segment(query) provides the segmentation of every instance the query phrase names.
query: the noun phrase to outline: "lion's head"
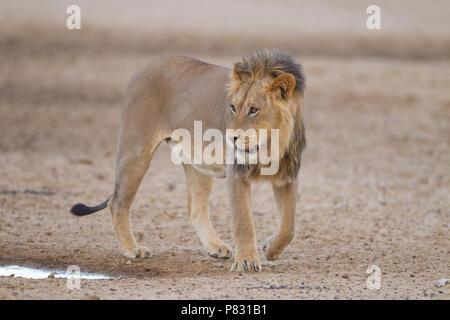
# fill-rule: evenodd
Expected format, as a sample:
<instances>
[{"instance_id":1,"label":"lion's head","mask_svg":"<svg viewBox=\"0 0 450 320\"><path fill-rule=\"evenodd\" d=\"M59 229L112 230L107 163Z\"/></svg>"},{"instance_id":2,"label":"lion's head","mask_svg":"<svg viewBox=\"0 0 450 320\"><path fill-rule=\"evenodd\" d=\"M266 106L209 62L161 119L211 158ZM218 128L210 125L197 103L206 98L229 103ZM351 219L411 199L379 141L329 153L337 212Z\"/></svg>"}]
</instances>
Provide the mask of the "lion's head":
<instances>
[{"instance_id":1,"label":"lion's head","mask_svg":"<svg viewBox=\"0 0 450 320\"><path fill-rule=\"evenodd\" d=\"M300 167L301 153L306 144L302 116L302 103L305 81L301 66L295 62L291 55L275 49L271 50L258 50L258 51L245 55L242 62L236 63L232 72L230 84L228 89L231 102L229 111L232 115L232 121L229 128L246 130L253 129L257 132L257 145L249 143L249 136L237 134L231 138L238 152L249 154L256 153L263 143L267 147L271 145L271 129L278 129L279 135L278 144L279 164L279 171L273 176L268 178L277 179L279 183L293 182L296 178ZM260 177L261 164L234 164L234 172L247 179ZM267 139L259 138L260 129L267 129Z\"/></svg>"}]
</instances>

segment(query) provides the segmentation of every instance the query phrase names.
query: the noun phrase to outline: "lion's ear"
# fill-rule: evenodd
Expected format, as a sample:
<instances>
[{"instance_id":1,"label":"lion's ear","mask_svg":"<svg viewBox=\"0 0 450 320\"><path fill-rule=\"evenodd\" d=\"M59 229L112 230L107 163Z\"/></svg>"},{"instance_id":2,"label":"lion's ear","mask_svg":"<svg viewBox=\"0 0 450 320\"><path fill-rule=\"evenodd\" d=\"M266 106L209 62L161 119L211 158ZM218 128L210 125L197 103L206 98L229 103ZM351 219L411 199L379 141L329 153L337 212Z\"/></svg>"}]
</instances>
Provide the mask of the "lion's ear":
<instances>
[{"instance_id":1,"label":"lion's ear","mask_svg":"<svg viewBox=\"0 0 450 320\"><path fill-rule=\"evenodd\" d=\"M242 65L243 64L239 62L235 64L233 69L232 76L235 81L239 81L239 82L248 80L248 79L250 76L250 74L244 70L243 71Z\"/></svg>"},{"instance_id":2,"label":"lion's ear","mask_svg":"<svg viewBox=\"0 0 450 320\"><path fill-rule=\"evenodd\" d=\"M276 96L276 97L286 101L290 98L294 90L296 85L296 81L294 77L290 74L285 73L275 78L269 86L269 91Z\"/></svg>"},{"instance_id":3,"label":"lion's ear","mask_svg":"<svg viewBox=\"0 0 450 320\"><path fill-rule=\"evenodd\" d=\"M240 76L240 71L238 65L238 64L237 62L234 66L233 70L232 75L233 80L237 81L241 81Z\"/></svg>"},{"instance_id":4,"label":"lion's ear","mask_svg":"<svg viewBox=\"0 0 450 320\"><path fill-rule=\"evenodd\" d=\"M229 89L230 89L231 93L237 92L242 83L247 81L249 80L251 76L247 71L243 70L242 65L241 63L236 63L231 74L231 81Z\"/></svg>"}]
</instances>

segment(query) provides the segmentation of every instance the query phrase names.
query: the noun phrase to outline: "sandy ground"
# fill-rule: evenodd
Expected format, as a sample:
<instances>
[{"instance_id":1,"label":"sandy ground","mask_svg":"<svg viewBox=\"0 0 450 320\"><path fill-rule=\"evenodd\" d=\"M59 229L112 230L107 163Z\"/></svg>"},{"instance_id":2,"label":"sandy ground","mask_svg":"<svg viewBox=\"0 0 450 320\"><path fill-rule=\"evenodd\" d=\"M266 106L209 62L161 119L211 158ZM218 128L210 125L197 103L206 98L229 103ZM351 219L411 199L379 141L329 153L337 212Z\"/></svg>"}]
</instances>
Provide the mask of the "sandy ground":
<instances>
[{"instance_id":1,"label":"sandy ground","mask_svg":"<svg viewBox=\"0 0 450 320\"><path fill-rule=\"evenodd\" d=\"M350 1L338 10L334 19L320 18L320 12L330 17L333 8L309 2L299 15L311 23L292 39L292 25L301 24L291 13L284 22L256 19L257 26L276 25L278 29L262 36L249 18L233 28L232 10L219 7L207 17L200 13L182 18L181 11L190 9L168 2L147 19L138 8L148 8L139 0L127 11L120 1L107 6L80 1L88 18L87 27L78 32L64 29L64 2L48 1L34 11L19 8L19 2L2 1L0 43L0 265L17 264L28 266L63 269L70 265L79 265L82 270L122 277L114 280L82 280L80 290L68 290L64 279L33 280L14 278L0 278L0 299L450 299L450 285L439 288L433 282L450 274L450 150L450 112L449 5L439 0L421 7L419 2L412 2L409 15L398 5L387 5L386 13L387 27L371 39L360 26L352 27L365 12L363 6ZM186 216L186 190L183 170L171 163L168 148L163 145L155 156L134 202L132 219L136 237L153 251L152 259L129 262L120 256L107 210L82 218L71 217L68 210L76 202L99 203L112 192L114 181L114 160L124 89L131 75L155 56L182 52L213 63L229 66L240 58L244 50L264 45L281 47L292 51L304 66L307 77L306 106L305 115L308 144L301 172L295 239L275 263L264 262L261 274L230 273L231 260L216 260L205 254ZM269 185L253 185L253 210L259 246L273 232L276 221L276 206ZM223 240L233 245L230 209L224 180L216 180L210 202L212 221ZM286 0L281 8L266 1L254 16L269 19L272 8L279 15L290 12L295 3ZM372 264L381 269L381 290L368 290L366 270ZM237 18L256 3L247 0L241 4ZM208 33L194 21L210 25ZM114 28L107 25L110 20L118 21ZM95 14L105 13L95 21ZM24 0L23 8L32 5ZM63 15L56 14L61 6Z\"/></svg>"}]
</instances>

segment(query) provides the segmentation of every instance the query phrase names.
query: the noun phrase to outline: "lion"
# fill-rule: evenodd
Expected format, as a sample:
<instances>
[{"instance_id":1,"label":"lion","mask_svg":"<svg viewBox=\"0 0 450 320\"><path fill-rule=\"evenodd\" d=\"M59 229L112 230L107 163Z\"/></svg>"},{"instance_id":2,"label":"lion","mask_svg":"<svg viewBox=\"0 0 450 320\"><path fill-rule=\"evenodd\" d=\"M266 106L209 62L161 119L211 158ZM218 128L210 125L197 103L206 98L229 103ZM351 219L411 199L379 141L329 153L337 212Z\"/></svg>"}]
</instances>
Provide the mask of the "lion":
<instances>
[{"instance_id":1,"label":"lion","mask_svg":"<svg viewBox=\"0 0 450 320\"><path fill-rule=\"evenodd\" d=\"M184 128L192 132L194 121L202 121L203 128L217 128L223 131L229 128L279 129L279 168L275 175L261 175L261 164L227 164L201 165L183 164L187 185L187 214L204 248L210 256L217 258L231 258L232 248L222 241L215 231L209 217L208 204L214 177L226 178L232 211L233 231L235 242L234 260L230 271L261 271L261 259L257 248L250 204L251 184L258 181L271 182L279 213L279 224L274 234L265 240L262 250L267 260L275 260L294 237L295 217L298 180L302 152L306 145L302 111L305 83L305 79L301 65L296 63L291 55L276 49L261 49L244 55L242 62L235 63L232 69L207 63L185 56L170 56L156 59L132 77L127 88L117 150L114 193L100 205L90 207L80 203L72 207L71 212L78 216L84 216L109 207L113 226L122 254L129 258L151 258L151 251L147 248L137 244L130 225L130 207L143 177L148 168L154 152L162 142L172 143L171 133L178 128ZM232 142L237 148L236 153L249 153L247 138L238 135L231 138Z\"/></svg>"}]
</instances>

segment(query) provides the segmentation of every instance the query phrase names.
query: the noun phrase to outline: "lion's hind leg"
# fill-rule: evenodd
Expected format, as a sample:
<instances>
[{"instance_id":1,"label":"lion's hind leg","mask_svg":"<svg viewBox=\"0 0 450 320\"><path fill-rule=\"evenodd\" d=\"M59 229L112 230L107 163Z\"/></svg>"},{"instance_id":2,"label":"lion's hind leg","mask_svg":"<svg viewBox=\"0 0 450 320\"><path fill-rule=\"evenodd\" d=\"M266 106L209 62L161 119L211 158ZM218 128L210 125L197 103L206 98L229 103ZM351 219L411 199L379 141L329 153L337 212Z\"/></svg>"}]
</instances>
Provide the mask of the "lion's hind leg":
<instances>
[{"instance_id":1,"label":"lion's hind leg","mask_svg":"<svg viewBox=\"0 0 450 320\"><path fill-rule=\"evenodd\" d=\"M117 162L116 181L114 193L109 203L110 210L114 229L117 236L121 251L123 255L129 258L147 258L151 257L151 251L145 247L137 245L130 223L130 208L141 181L147 170L151 159L157 145L152 148L147 148L134 152L136 150L126 150L126 152L119 151Z\"/></svg>"},{"instance_id":2,"label":"lion's hind leg","mask_svg":"<svg viewBox=\"0 0 450 320\"><path fill-rule=\"evenodd\" d=\"M190 165L183 165L186 176L188 197L188 205L187 212L191 222L203 246L210 256L217 258L229 258L232 252L231 248L226 244L222 242L216 233L211 223L208 211L208 201L212 186L212 177L202 174Z\"/></svg>"}]
</instances>

